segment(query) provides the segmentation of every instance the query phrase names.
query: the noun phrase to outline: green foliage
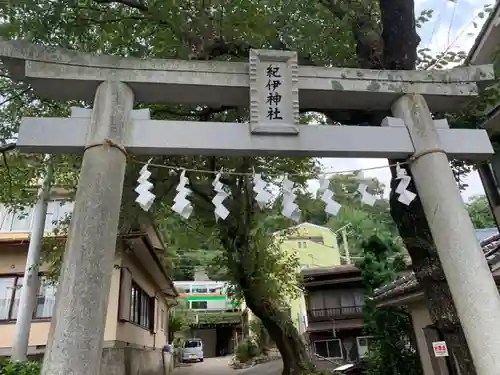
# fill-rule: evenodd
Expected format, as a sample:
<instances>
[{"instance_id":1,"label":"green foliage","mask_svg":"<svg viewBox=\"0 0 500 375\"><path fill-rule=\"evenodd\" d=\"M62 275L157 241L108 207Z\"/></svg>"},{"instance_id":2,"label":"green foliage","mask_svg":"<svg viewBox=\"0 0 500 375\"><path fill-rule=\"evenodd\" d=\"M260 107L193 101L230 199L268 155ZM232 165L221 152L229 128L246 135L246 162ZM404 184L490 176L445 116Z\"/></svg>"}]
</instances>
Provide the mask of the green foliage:
<instances>
[{"instance_id":1,"label":"green foliage","mask_svg":"<svg viewBox=\"0 0 500 375\"><path fill-rule=\"evenodd\" d=\"M269 348L272 342L267 330L260 319L257 318L250 321L250 332L254 335L255 341L259 349L262 354L267 354Z\"/></svg>"},{"instance_id":2,"label":"green foliage","mask_svg":"<svg viewBox=\"0 0 500 375\"><path fill-rule=\"evenodd\" d=\"M0 362L0 375L39 375L41 372L41 363L36 361L24 361L20 362L5 360Z\"/></svg>"},{"instance_id":3,"label":"green foliage","mask_svg":"<svg viewBox=\"0 0 500 375\"><path fill-rule=\"evenodd\" d=\"M184 314L180 311L170 311L167 324L168 330L168 341L169 343L173 342L175 338L183 335L189 331L189 323L186 314Z\"/></svg>"},{"instance_id":4,"label":"green foliage","mask_svg":"<svg viewBox=\"0 0 500 375\"><path fill-rule=\"evenodd\" d=\"M364 310L365 333L372 337L367 358L368 368L367 375L392 375L396 374L415 375L423 374L417 353L412 344L413 332L410 315L405 308L397 307L383 307L377 308L372 300L366 299ZM377 236L372 236L362 244L364 259L359 264L367 296L372 296L375 289L395 279L397 273L404 265L398 255L398 250L392 243Z\"/></svg>"},{"instance_id":5,"label":"green foliage","mask_svg":"<svg viewBox=\"0 0 500 375\"><path fill-rule=\"evenodd\" d=\"M246 363L259 355L260 351L258 346L253 340L249 339L243 339L237 346L235 350L235 356L237 360L241 363Z\"/></svg>"},{"instance_id":6,"label":"green foliage","mask_svg":"<svg viewBox=\"0 0 500 375\"><path fill-rule=\"evenodd\" d=\"M471 197L466 204L466 208L471 218L473 224L476 229L485 228L493 228L497 226L495 219L493 215L488 201L485 195L476 195L478 196Z\"/></svg>"}]
</instances>

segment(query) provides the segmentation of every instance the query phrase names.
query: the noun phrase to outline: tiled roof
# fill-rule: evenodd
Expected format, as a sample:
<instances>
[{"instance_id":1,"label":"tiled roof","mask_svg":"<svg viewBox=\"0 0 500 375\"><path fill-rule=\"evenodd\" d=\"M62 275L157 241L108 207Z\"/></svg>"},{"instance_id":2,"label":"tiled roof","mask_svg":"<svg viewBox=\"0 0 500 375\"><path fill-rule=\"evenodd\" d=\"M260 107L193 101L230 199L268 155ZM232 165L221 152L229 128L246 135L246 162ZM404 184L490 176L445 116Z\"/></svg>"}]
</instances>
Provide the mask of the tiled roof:
<instances>
[{"instance_id":1,"label":"tiled roof","mask_svg":"<svg viewBox=\"0 0 500 375\"><path fill-rule=\"evenodd\" d=\"M353 265L336 265L338 266L325 267L321 267L307 268L302 270L302 274L304 277L311 276L327 275L342 274L347 273L360 272L359 268Z\"/></svg>"},{"instance_id":2,"label":"tiled roof","mask_svg":"<svg viewBox=\"0 0 500 375\"><path fill-rule=\"evenodd\" d=\"M374 301L379 301L399 296L416 290L420 287L413 271L408 274L399 278L393 282L375 290L373 298ZM493 260L496 260L500 254L500 235L495 227L491 229L488 228L489 232L497 233L479 242L487 260L491 264ZM480 239L481 234L477 233L478 239Z\"/></svg>"}]
</instances>

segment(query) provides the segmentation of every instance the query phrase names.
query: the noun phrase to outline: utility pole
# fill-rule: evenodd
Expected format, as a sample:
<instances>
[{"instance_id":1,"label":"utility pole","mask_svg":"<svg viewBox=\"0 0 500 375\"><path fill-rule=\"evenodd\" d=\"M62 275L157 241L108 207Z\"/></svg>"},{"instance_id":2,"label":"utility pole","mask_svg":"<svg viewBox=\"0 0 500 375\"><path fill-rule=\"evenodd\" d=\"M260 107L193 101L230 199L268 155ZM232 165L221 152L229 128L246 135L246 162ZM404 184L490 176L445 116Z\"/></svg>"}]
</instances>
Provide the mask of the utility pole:
<instances>
[{"instance_id":1,"label":"utility pole","mask_svg":"<svg viewBox=\"0 0 500 375\"><path fill-rule=\"evenodd\" d=\"M337 232L341 232L342 239L345 255L344 255L347 264L351 264L351 258L348 244L347 233L347 228L352 227L352 223L348 223L335 231L334 233L337 237Z\"/></svg>"},{"instance_id":2,"label":"utility pole","mask_svg":"<svg viewBox=\"0 0 500 375\"><path fill-rule=\"evenodd\" d=\"M106 81L97 86L81 169L73 213L68 234L57 293L57 298L41 374L46 375L98 375L100 371L105 324L117 240L119 219L126 164L125 150L121 148L127 134L127 128L130 124L134 98L131 88L122 82Z\"/></svg>"},{"instance_id":3,"label":"utility pole","mask_svg":"<svg viewBox=\"0 0 500 375\"><path fill-rule=\"evenodd\" d=\"M15 335L12 350L12 360L17 361L22 361L27 359L27 355L30 330L33 312L35 308L37 291L39 286L38 268L44 232L48 203L50 196L50 191L53 174L53 167L50 155L47 155L44 161L46 169L42 185L38 192L38 196L34 211L33 226L30 234L28 252L20 299L16 323Z\"/></svg>"}]
</instances>

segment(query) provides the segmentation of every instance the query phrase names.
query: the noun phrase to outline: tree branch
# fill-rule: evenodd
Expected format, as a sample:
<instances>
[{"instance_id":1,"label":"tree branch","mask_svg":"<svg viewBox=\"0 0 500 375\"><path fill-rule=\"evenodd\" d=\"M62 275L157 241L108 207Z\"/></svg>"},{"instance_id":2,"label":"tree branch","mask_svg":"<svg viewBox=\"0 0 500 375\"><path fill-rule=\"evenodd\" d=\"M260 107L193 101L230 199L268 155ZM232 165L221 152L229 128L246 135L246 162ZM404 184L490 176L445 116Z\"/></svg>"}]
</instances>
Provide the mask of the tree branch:
<instances>
[{"instance_id":1,"label":"tree branch","mask_svg":"<svg viewBox=\"0 0 500 375\"><path fill-rule=\"evenodd\" d=\"M115 3L119 4L142 11L148 11L148 8L144 1L138 0L93 0L97 3L104 4L111 4Z\"/></svg>"},{"instance_id":2,"label":"tree branch","mask_svg":"<svg viewBox=\"0 0 500 375\"><path fill-rule=\"evenodd\" d=\"M23 90L19 93L8 98L1 102L0 101L0 106L5 104L11 101L21 97L23 95L32 89L31 86Z\"/></svg>"},{"instance_id":3,"label":"tree branch","mask_svg":"<svg viewBox=\"0 0 500 375\"><path fill-rule=\"evenodd\" d=\"M207 107L201 110L197 111L178 111L167 107L163 108L157 108L151 109L152 115L163 113L166 113L174 116L185 117L205 117L224 112L230 110L234 110L238 107L226 106L220 106L222 107L215 108Z\"/></svg>"}]
</instances>

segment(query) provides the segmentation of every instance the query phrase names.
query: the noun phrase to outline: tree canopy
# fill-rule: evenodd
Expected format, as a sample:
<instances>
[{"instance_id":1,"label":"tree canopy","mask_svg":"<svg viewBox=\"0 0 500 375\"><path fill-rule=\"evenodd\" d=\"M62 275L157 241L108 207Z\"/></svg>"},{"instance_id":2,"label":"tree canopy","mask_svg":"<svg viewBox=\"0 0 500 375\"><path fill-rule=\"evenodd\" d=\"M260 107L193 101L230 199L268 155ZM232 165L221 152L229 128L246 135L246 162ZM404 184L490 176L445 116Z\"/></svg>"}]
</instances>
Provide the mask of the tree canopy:
<instances>
[{"instance_id":1,"label":"tree canopy","mask_svg":"<svg viewBox=\"0 0 500 375\"><path fill-rule=\"evenodd\" d=\"M470 198L466 205L467 210L471 218L473 224L476 229L485 228L493 228L497 226L496 222L492 213L491 208L487 199L485 195L478 195Z\"/></svg>"}]
</instances>

